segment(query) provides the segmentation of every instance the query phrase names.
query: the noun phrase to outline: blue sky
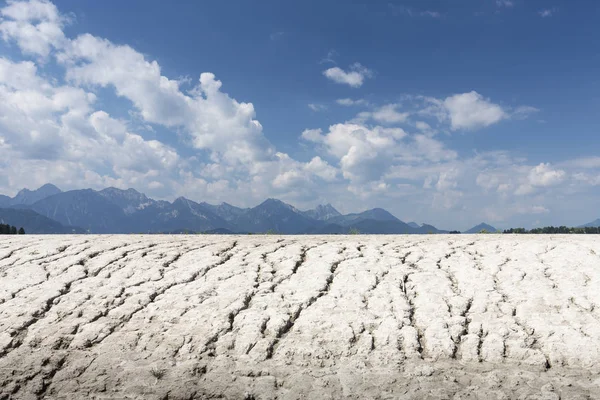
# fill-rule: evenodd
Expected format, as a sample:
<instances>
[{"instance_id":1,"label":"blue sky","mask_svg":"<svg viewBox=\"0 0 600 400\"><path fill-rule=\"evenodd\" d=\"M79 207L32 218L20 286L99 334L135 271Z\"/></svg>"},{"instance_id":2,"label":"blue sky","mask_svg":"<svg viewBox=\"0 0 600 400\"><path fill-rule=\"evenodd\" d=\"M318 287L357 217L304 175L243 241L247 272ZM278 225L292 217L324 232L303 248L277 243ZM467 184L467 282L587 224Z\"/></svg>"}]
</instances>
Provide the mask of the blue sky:
<instances>
[{"instance_id":1,"label":"blue sky","mask_svg":"<svg viewBox=\"0 0 600 400\"><path fill-rule=\"evenodd\" d=\"M135 188L157 198L171 199L183 195L197 201L226 202L251 207L267 197L277 197L304 209L327 201L346 213L380 205L402 218L461 230L484 220L499 227L556 224L577 225L599 217L597 207L600 191L600 142L598 132L600 43L592 38L600 37L600 8L596 2L500 0L444 1L230 1L182 2L167 6L159 1L96 2L35 0L1 2L0 83L4 106L0 106L0 148L11 162L1 165L0 191L11 195L24 186L33 187L50 181L64 189L113 186Z\"/></svg>"}]
</instances>

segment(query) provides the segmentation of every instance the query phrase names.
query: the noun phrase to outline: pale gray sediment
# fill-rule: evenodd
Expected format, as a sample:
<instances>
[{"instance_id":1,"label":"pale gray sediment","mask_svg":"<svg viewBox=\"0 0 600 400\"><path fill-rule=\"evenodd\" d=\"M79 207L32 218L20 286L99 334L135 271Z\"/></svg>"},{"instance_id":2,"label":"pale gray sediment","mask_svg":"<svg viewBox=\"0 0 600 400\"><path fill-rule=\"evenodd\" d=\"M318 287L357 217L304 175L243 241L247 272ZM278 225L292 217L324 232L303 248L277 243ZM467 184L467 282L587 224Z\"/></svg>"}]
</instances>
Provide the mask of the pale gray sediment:
<instances>
[{"instance_id":1,"label":"pale gray sediment","mask_svg":"<svg viewBox=\"0 0 600 400\"><path fill-rule=\"evenodd\" d=\"M410 398L419 399L575 399L600 398L600 241L593 235L270 236L141 235L83 236L8 236L0 239L0 399L123 398L189 399L193 398L268 399L334 398L377 399Z\"/></svg>"}]
</instances>

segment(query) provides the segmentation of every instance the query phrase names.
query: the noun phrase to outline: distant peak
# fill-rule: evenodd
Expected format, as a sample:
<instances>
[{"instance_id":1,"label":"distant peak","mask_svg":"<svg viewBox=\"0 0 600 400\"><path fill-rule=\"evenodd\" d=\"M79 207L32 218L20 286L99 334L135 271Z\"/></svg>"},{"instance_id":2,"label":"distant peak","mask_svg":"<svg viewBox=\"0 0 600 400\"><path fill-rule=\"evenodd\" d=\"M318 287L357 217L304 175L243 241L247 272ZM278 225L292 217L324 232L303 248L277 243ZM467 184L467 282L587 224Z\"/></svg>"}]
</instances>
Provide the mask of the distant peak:
<instances>
[{"instance_id":1,"label":"distant peak","mask_svg":"<svg viewBox=\"0 0 600 400\"><path fill-rule=\"evenodd\" d=\"M115 187L108 187L106 188L101 190L101 191L106 192L121 192L130 193L141 194L136 189L130 188L126 189L122 189Z\"/></svg>"},{"instance_id":2,"label":"distant peak","mask_svg":"<svg viewBox=\"0 0 600 400\"><path fill-rule=\"evenodd\" d=\"M496 228L484 222L481 223L466 231L466 233L478 233L482 230L485 230L489 232L496 232L497 230Z\"/></svg>"},{"instance_id":3,"label":"distant peak","mask_svg":"<svg viewBox=\"0 0 600 400\"><path fill-rule=\"evenodd\" d=\"M13 204L32 204L39 200L61 193L60 189L53 185L48 183L44 185L33 191L26 188L19 191L12 201Z\"/></svg>"},{"instance_id":4,"label":"distant peak","mask_svg":"<svg viewBox=\"0 0 600 400\"><path fill-rule=\"evenodd\" d=\"M288 205L282 201L278 199L272 198L268 198L262 203L260 204L263 205Z\"/></svg>"},{"instance_id":5,"label":"distant peak","mask_svg":"<svg viewBox=\"0 0 600 400\"><path fill-rule=\"evenodd\" d=\"M334 212L332 213L340 214L338 210L329 203L327 203L327 204L323 206L318 206L325 210L329 212Z\"/></svg>"},{"instance_id":6,"label":"distant peak","mask_svg":"<svg viewBox=\"0 0 600 400\"><path fill-rule=\"evenodd\" d=\"M56 186L50 183L46 183L36 190L53 190L59 192L61 192L61 189L60 189Z\"/></svg>"}]
</instances>

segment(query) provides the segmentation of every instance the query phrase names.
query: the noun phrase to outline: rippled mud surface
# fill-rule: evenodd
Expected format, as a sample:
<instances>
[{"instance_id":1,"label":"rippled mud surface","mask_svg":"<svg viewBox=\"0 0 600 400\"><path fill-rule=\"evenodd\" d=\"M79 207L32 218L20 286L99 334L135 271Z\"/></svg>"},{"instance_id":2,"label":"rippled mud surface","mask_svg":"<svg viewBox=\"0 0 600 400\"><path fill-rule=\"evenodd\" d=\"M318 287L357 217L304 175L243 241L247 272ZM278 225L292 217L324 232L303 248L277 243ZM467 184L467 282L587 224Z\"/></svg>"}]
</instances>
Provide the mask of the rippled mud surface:
<instances>
[{"instance_id":1,"label":"rippled mud surface","mask_svg":"<svg viewBox=\"0 0 600 400\"><path fill-rule=\"evenodd\" d=\"M378 399L600 399L600 240L594 235L567 235L287 236L254 236L155 235L83 236L9 236L0 238L0 399L126 398L131 399L325 399L329 398Z\"/></svg>"}]
</instances>

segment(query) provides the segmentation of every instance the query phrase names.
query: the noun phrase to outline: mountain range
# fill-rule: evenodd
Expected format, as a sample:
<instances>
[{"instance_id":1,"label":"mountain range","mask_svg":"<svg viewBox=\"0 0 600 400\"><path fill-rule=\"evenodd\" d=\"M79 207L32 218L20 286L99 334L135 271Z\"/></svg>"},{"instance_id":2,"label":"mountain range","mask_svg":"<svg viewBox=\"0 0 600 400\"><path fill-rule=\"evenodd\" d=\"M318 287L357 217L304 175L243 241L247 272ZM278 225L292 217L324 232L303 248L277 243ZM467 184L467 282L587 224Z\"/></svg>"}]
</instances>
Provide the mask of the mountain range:
<instances>
[{"instance_id":1,"label":"mountain range","mask_svg":"<svg viewBox=\"0 0 600 400\"><path fill-rule=\"evenodd\" d=\"M0 220L9 222L16 226L23 226L27 233L162 233L187 232L238 233L255 233L274 232L284 234L331 234L355 232L396 234L439 233L447 232L428 225L406 224L384 209L377 208L358 213L343 215L330 204L320 205L314 209L303 211L279 200L270 198L253 208L240 208L227 203L215 205L180 197L172 202L152 199L133 189L122 190L112 187L97 191L90 189L63 191L50 183L35 190L23 189L14 197L0 196Z\"/></svg>"},{"instance_id":2,"label":"mountain range","mask_svg":"<svg viewBox=\"0 0 600 400\"><path fill-rule=\"evenodd\" d=\"M14 197L0 195L0 222L22 227L29 233L166 233L189 232L224 233L258 233L273 232L283 234L344 234L355 232L370 234L410 234L449 233L431 225L412 222L405 223L384 209L376 208L357 213L343 215L330 204L320 205L313 209L302 211L287 203L271 198L252 208L240 208L227 203L215 205L179 197L172 202L152 199L134 189L123 190L112 187L100 190L87 189L63 191L51 184L46 184L35 190L23 189ZM496 232L496 228L483 223L465 232L477 233L484 229L490 232Z\"/></svg>"}]
</instances>

